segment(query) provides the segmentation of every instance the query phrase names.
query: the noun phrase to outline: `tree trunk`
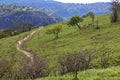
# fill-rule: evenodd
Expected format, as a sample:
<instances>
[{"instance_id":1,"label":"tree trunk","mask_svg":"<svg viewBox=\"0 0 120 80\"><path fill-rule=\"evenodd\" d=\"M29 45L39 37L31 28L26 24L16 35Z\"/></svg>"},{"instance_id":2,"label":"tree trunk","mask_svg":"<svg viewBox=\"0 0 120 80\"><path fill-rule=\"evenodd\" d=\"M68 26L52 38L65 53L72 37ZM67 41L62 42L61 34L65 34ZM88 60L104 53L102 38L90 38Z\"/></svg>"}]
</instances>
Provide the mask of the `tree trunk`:
<instances>
[{"instance_id":1,"label":"tree trunk","mask_svg":"<svg viewBox=\"0 0 120 80\"><path fill-rule=\"evenodd\" d=\"M53 34L55 35L55 39L58 39L58 33Z\"/></svg>"},{"instance_id":2,"label":"tree trunk","mask_svg":"<svg viewBox=\"0 0 120 80\"><path fill-rule=\"evenodd\" d=\"M79 80L77 74L78 76L78 72L76 71L74 75L75 76L73 80Z\"/></svg>"},{"instance_id":3,"label":"tree trunk","mask_svg":"<svg viewBox=\"0 0 120 80\"><path fill-rule=\"evenodd\" d=\"M34 80L33 76L32 78L31 76L31 80Z\"/></svg>"},{"instance_id":4,"label":"tree trunk","mask_svg":"<svg viewBox=\"0 0 120 80\"><path fill-rule=\"evenodd\" d=\"M77 24L76 24L79 29L80 31L81 29L81 27Z\"/></svg>"},{"instance_id":5,"label":"tree trunk","mask_svg":"<svg viewBox=\"0 0 120 80\"><path fill-rule=\"evenodd\" d=\"M94 18L92 18L92 27L94 27Z\"/></svg>"},{"instance_id":6,"label":"tree trunk","mask_svg":"<svg viewBox=\"0 0 120 80\"><path fill-rule=\"evenodd\" d=\"M119 18L117 10L116 9L114 10L113 11L111 18L111 22L113 22L114 23L119 21Z\"/></svg>"}]
</instances>

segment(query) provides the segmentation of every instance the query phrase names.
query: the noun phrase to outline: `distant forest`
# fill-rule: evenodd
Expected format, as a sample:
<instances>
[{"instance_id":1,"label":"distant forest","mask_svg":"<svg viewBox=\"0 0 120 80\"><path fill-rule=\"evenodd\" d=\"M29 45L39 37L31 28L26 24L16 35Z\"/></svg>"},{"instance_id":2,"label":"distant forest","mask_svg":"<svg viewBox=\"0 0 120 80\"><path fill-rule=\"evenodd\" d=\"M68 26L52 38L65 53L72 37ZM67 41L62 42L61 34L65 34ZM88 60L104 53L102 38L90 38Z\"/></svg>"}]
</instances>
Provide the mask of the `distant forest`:
<instances>
[{"instance_id":1,"label":"distant forest","mask_svg":"<svg viewBox=\"0 0 120 80\"><path fill-rule=\"evenodd\" d=\"M31 22L36 26L42 26L48 24L56 23L57 22L62 21L62 17L61 19L55 12L51 10L41 9L36 9L28 7L23 6L19 6L11 5L0 4L0 29L7 28L11 28L15 27L13 25L14 22L20 22L21 24L22 25L27 22Z\"/></svg>"}]
</instances>

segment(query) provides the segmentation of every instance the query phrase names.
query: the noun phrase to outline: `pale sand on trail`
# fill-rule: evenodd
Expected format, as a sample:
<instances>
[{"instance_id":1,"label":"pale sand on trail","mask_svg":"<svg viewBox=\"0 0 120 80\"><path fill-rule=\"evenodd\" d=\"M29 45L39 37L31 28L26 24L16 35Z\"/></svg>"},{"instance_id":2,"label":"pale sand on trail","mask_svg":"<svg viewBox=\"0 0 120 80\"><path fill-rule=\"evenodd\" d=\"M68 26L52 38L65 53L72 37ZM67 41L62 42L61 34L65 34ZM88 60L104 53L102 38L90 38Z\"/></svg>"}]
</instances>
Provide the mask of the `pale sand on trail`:
<instances>
[{"instance_id":1,"label":"pale sand on trail","mask_svg":"<svg viewBox=\"0 0 120 80\"><path fill-rule=\"evenodd\" d=\"M33 60L34 56L31 52L24 50L20 48L22 44L23 46L24 42L25 42L31 38L37 31L43 28L42 26L41 28L32 32L28 35L22 39L18 41L17 42L16 47L18 51L26 55L31 61L32 62L34 62L34 58Z\"/></svg>"}]
</instances>

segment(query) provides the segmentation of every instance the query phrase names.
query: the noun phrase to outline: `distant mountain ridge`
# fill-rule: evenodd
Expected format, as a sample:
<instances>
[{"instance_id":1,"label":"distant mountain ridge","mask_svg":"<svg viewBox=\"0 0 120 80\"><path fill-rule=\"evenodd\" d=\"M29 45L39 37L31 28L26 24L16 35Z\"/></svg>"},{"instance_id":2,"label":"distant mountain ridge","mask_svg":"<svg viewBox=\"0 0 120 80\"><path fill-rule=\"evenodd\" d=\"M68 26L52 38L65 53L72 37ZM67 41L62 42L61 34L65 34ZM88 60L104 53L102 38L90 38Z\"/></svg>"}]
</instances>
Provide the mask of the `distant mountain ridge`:
<instances>
[{"instance_id":1,"label":"distant mountain ridge","mask_svg":"<svg viewBox=\"0 0 120 80\"><path fill-rule=\"evenodd\" d=\"M0 4L0 29L7 28L13 28L13 22L16 22L17 21L21 23L22 24L26 23L27 22L31 22L36 26L42 26L42 25L55 23L63 20L62 18L57 15L54 11L43 9L36 9L28 7L23 6L19 6L11 5Z\"/></svg>"},{"instance_id":2,"label":"distant mountain ridge","mask_svg":"<svg viewBox=\"0 0 120 80\"><path fill-rule=\"evenodd\" d=\"M110 9L110 3L106 3L102 2L100 3L84 4L80 4L68 3L63 3L51 0L1 0L0 3L10 4L21 5L27 6L35 8L43 8L53 10L57 13L62 17L66 19L67 18L69 18L74 15L77 14L82 16L83 15L90 11L94 11L96 15L105 14L111 13L110 12L109 7Z\"/></svg>"}]
</instances>

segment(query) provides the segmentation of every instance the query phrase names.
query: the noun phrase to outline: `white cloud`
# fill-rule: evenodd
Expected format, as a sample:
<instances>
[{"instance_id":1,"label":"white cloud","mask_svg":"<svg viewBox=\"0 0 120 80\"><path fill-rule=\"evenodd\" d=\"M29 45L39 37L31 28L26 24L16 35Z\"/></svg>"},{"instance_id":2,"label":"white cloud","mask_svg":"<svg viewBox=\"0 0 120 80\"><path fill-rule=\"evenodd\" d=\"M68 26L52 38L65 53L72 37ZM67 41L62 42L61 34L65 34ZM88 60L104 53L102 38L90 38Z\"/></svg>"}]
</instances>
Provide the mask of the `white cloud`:
<instances>
[{"instance_id":1,"label":"white cloud","mask_svg":"<svg viewBox=\"0 0 120 80\"><path fill-rule=\"evenodd\" d=\"M66 3L89 3L102 2L110 2L112 0L55 0L53 1L58 1Z\"/></svg>"}]
</instances>

